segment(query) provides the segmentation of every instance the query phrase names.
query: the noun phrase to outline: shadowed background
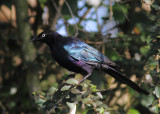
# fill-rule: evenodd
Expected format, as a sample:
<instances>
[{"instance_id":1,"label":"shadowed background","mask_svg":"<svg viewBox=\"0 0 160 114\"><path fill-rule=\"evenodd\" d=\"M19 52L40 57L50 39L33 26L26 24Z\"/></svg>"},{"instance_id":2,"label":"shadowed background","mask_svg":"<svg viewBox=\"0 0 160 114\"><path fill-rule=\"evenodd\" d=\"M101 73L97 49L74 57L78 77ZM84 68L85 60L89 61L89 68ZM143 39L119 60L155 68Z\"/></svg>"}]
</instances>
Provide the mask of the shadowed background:
<instances>
[{"instance_id":1,"label":"shadowed background","mask_svg":"<svg viewBox=\"0 0 160 114\"><path fill-rule=\"evenodd\" d=\"M94 47L107 56L113 61L117 63L123 69L120 69L123 74L144 88L148 88L151 93L150 97L138 94L133 90L124 85L117 82L108 75L101 72L95 71L89 79L100 89L108 88L112 88L113 90L104 96L105 100L104 103L113 108L113 112L135 114L144 113L158 113L160 105L159 100L160 95L159 78L159 64L160 34L159 19L160 15L159 8L160 3L155 1L153 4L148 0L142 0L143 2L136 0L126 0L128 1L120 0L116 1L112 0L53 0L2 0L0 4L0 85L0 112L7 113L40 113L37 107L33 102L33 97L32 92L40 90L42 91L46 91L51 87L56 87L60 81L62 76L68 71L59 66L52 58L49 49L45 44L37 43L34 44L29 42L32 37L38 34L45 29L49 28L54 30L65 36L75 36L75 35L85 42ZM84 107L83 112L87 111L87 107ZM83 111L79 109L79 114Z\"/></svg>"}]
</instances>

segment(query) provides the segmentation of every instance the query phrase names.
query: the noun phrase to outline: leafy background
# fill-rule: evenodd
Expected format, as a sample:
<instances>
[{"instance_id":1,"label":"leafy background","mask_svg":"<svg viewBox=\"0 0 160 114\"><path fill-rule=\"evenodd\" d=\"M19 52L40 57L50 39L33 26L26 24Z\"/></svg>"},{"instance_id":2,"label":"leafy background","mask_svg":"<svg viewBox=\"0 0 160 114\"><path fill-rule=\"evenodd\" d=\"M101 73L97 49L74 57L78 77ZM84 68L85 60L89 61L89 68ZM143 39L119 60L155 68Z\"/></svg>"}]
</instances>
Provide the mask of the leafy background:
<instances>
[{"instance_id":1,"label":"leafy background","mask_svg":"<svg viewBox=\"0 0 160 114\"><path fill-rule=\"evenodd\" d=\"M117 113L137 114L144 113L148 114L153 113L159 113L160 109L160 75L159 71L160 57L160 1L142 0L118 0L99 0L91 2L90 0L31 0L6 0L2 0L0 4L0 32L1 30L0 39L0 113L42 113L41 109L45 101L50 99L55 91L64 79L68 71L58 65L52 58L49 50L46 45L39 43L34 44L29 42L32 37L47 28L53 29L64 35L77 35L82 40L96 48L118 64L119 64L121 72L151 93L149 96L141 95L125 85L119 83L108 75L102 72L94 71L92 75L87 82L82 83L81 88L86 83L86 88L80 89L82 97L84 91L89 92L84 95L86 95L79 100L78 101L76 113L103 113L107 112L112 114ZM65 113L69 112L71 106L65 102L58 109L58 113ZM106 89L110 89L105 94L101 93L95 93L93 92L103 90ZM98 100L92 100L93 97L99 96ZM77 98L77 90L75 90L70 93L75 93ZM101 12L105 15L100 16ZM43 19L41 15L45 15ZM49 9L46 11L46 7ZM90 90L87 88L93 88ZM46 18L46 23L44 22Z\"/></svg>"}]
</instances>

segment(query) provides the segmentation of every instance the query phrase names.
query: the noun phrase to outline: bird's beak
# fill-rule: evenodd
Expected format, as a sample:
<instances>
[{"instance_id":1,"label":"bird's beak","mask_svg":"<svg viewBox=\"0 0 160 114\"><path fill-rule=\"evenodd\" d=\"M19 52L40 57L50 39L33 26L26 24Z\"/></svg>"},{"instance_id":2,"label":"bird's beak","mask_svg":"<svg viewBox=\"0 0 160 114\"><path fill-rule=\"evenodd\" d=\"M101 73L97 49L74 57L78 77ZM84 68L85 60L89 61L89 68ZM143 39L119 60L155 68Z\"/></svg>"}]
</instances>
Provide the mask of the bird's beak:
<instances>
[{"instance_id":1,"label":"bird's beak","mask_svg":"<svg viewBox=\"0 0 160 114\"><path fill-rule=\"evenodd\" d=\"M38 37L34 37L34 38L29 41L31 42L38 41L40 39Z\"/></svg>"}]
</instances>

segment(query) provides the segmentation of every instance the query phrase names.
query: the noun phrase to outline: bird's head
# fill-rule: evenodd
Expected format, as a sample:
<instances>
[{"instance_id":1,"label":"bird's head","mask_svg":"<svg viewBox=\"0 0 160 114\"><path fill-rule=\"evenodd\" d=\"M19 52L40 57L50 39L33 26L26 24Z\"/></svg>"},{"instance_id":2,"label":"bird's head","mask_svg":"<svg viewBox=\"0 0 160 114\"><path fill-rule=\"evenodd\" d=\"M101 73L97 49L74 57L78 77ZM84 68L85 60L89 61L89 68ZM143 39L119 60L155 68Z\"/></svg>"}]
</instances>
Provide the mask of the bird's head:
<instances>
[{"instance_id":1,"label":"bird's head","mask_svg":"<svg viewBox=\"0 0 160 114\"><path fill-rule=\"evenodd\" d=\"M56 32L52 30L47 30L42 32L40 34L29 41L33 42L38 41L43 42L48 44L49 43L55 40L56 39L57 39L62 36Z\"/></svg>"}]
</instances>

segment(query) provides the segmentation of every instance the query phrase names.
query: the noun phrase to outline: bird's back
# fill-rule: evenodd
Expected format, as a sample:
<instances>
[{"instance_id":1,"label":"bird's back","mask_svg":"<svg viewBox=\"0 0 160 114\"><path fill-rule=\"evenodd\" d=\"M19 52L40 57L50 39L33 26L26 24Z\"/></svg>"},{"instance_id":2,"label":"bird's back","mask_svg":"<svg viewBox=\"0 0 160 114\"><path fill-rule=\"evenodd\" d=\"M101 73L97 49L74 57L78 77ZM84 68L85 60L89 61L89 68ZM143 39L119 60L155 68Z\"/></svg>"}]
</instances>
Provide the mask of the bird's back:
<instances>
[{"instance_id":1,"label":"bird's back","mask_svg":"<svg viewBox=\"0 0 160 114\"><path fill-rule=\"evenodd\" d=\"M108 59L106 56L101 53L96 49L90 46L84 42L82 41L77 38L73 37L65 37L64 39L65 45L64 43L64 48L68 53L71 56L76 59L86 61L84 62L88 62L101 63L113 66L116 66L116 64Z\"/></svg>"}]
</instances>

